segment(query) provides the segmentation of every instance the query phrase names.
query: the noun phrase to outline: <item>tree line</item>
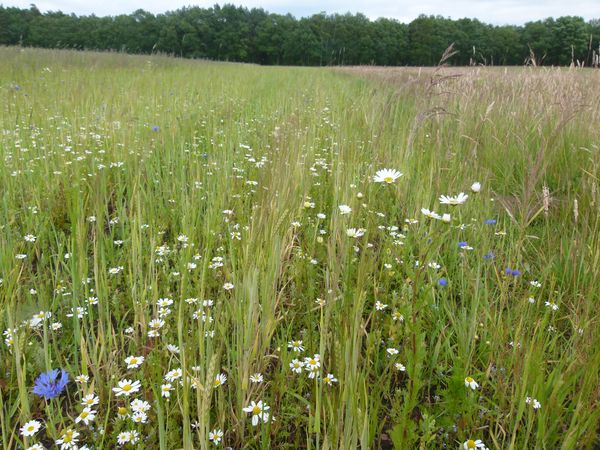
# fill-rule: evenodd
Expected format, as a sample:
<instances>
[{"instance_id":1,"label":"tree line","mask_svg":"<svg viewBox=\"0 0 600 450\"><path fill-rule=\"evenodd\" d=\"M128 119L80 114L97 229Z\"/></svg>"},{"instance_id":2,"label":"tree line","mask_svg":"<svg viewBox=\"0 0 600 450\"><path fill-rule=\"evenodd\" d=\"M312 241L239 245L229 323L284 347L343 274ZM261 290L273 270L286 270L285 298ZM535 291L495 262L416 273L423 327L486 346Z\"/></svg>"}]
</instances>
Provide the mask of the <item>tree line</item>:
<instances>
[{"instance_id":1,"label":"tree line","mask_svg":"<svg viewBox=\"0 0 600 450\"><path fill-rule=\"evenodd\" d=\"M497 26L466 18L454 20L438 16L421 16L407 24L386 17L372 21L362 14L317 14L303 18L271 13L259 8L247 8L227 4L208 8L188 7L156 15L140 9L131 14L105 17L76 15L59 12L42 13L33 5L28 9L0 6L0 45L17 45L37 47L120 51L145 54L161 52L183 57L255 63L267 65L350 65L369 64L391 66L416 65L435 65L446 48L452 43L458 52L451 60L450 64L519 65L530 62L540 65L593 65L598 57L600 42L600 18L586 22L582 17L568 16L529 22L522 26L507 25Z\"/></svg>"}]
</instances>

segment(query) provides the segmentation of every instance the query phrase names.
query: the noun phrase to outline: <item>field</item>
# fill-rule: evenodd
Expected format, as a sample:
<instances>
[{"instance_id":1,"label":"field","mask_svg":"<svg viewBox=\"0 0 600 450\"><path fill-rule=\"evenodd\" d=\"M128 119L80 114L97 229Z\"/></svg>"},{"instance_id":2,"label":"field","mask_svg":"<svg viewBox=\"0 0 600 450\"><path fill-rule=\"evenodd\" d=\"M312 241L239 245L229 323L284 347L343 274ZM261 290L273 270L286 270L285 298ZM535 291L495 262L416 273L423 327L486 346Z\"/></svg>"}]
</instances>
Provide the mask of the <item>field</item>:
<instances>
[{"instance_id":1,"label":"field","mask_svg":"<svg viewBox=\"0 0 600 450\"><path fill-rule=\"evenodd\" d=\"M559 68L280 68L116 54L0 48L0 332L0 442L2 448L269 449L591 449L600 447L600 71Z\"/></svg>"}]
</instances>

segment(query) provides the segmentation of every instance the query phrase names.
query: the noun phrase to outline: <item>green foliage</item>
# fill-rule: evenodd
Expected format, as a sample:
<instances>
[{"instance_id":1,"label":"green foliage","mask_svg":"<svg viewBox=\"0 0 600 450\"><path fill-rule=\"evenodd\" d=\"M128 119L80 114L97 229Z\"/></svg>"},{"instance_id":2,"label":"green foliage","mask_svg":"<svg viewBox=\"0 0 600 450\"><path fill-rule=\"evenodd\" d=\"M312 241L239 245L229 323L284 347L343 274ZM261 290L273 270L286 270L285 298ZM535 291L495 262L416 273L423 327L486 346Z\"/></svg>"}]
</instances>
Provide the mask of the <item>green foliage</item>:
<instances>
[{"instance_id":1,"label":"green foliage","mask_svg":"<svg viewBox=\"0 0 600 450\"><path fill-rule=\"evenodd\" d=\"M452 44L458 53L447 63L458 65L521 65L534 55L536 64L552 65L589 64L600 50L600 28L596 19L586 23L581 17L563 17L527 23L523 26L496 26L485 24L475 19L452 20L438 16L421 16L407 24L391 19L382 18L372 21L362 14L319 14L299 19L289 15L269 13L259 8L250 9L229 4L208 8L186 7L156 15L140 9L129 15L106 17L68 15L61 12L42 13L33 6L29 9L0 6L0 45L18 45L38 47L120 51L146 54L159 52L182 57L276 65L322 66L326 65L435 66L445 50Z\"/></svg>"}]
</instances>

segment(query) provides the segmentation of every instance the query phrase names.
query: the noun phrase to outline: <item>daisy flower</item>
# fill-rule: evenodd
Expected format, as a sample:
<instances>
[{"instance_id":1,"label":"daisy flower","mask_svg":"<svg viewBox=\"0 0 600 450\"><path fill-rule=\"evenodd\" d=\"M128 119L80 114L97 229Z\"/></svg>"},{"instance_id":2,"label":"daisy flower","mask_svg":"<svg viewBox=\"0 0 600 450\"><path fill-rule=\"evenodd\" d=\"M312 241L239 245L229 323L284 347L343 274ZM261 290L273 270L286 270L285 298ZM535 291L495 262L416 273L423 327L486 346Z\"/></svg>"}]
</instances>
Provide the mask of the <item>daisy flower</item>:
<instances>
[{"instance_id":1,"label":"daisy flower","mask_svg":"<svg viewBox=\"0 0 600 450\"><path fill-rule=\"evenodd\" d=\"M288 342L288 349L292 349L295 352L300 352L304 351L303 342L302 340L294 340Z\"/></svg>"},{"instance_id":2,"label":"daisy flower","mask_svg":"<svg viewBox=\"0 0 600 450\"><path fill-rule=\"evenodd\" d=\"M227 378L225 374L221 373L216 375L213 385L216 388L222 385L226 382Z\"/></svg>"},{"instance_id":3,"label":"daisy flower","mask_svg":"<svg viewBox=\"0 0 600 450\"><path fill-rule=\"evenodd\" d=\"M466 450L479 449L483 450L487 450L487 448L480 439L476 440L469 439L463 443L463 449Z\"/></svg>"},{"instance_id":4,"label":"daisy flower","mask_svg":"<svg viewBox=\"0 0 600 450\"><path fill-rule=\"evenodd\" d=\"M261 420L266 423L269 418L269 412L265 412L271 408L262 402L262 400L257 403L251 400L251 404L243 409L243 411L252 414L252 426L257 426Z\"/></svg>"},{"instance_id":5,"label":"daisy flower","mask_svg":"<svg viewBox=\"0 0 600 450\"><path fill-rule=\"evenodd\" d=\"M75 420L75 423L83 422L86 425L95 420L96 412L89 407L86 407L79 415Z\"/></svg>"},{"instance_id":6,"label":"daisy flower","mask_svg":"<svg viewBox=\"0 0 600 450\"><path fill-rule=\"evenodd\" d=\"M474 182L471 186L471 191L475 193L476 193L480 192L481 188L481 184L478 182Z\"/></svg>"},{"instance_id":7,"label":"daisy flower","mask_svg":"<svg viewBox=\"0 0 600 450\"><path fill-rule=\"evenodd\" d=\"M476 390L479 386L477 382L471 377L466 377L464 381L465 386L472 389L472 390Z\"/></svg>"},{"instance_id":8,"label":"daisy flower","mask_svg":"<svg viewBox=\"0 0 600 450\"><path fill-rule=\"evenodd\" d=\"M142 356L130 356L125 359L125 361L128 369L133 369L137 368L143 363L145 358Z\"/></svg>"},{"instance_id":9,"label":"daisy flower","mask_svg":"<svg viewBox=\"0 0 600 450\"><path fill-rule=\"evenodd\" d=\"M373 181L379 183L385 183L390 184L395 182L399 178L404 174L394 169L382 169L377 171L374 177L373 176Z\"/></svg>"},{"instance_id":10,"label":"daisy flower","mask_svg":"<svg viewBox=\"0 0 600 450\"><path fill-rule=\"evenodd\" d=\"M464 204L468 198L468 195L467 195L462 192L455 196L451 196L441 195L439 199L440 203L449 205L454 206L462 204Z\"/></svg>"},{"instance_id":11,"label":"daisy flower","mask_svg":"<svg viewBox=\"0 0 600 450\"><path fill-rule=\"evenodd\" d=\"M21 435L25 437L29 437L33 436L38 432L41 427L41 423L39 421L35 420L31 420L23 425L20 430Z\"/></svg>"},{"instance_id":12,"label":"daisy flower","mask_svg":"<svg viewBox=\"0 0 600 450\"><path fill-rule=\"evenodd\" d=\"M208 436L210 441L214 443L212 444L218 445L221 441L223 437L224 434L222 430L218 429L214 429L213 431L209 432Z\"/></svg>"},{"instance_id":13,"label":"daisy flower","mask_svg":"<svg viewBox=\"0 0 600 450\"><path fill-rule=\"evenodd\" d=\"M293 373L294 372L300 374L302 371L303 366L304 368L304 363L297 359L293 359L290 363L289 366Z\"/></svg>"},{"instance_id":14,"label":"daisy flower","mask_svg":"<svg viewBox=\"0 0 600 450\"><path fill-rule=\"evenodd\" d=\"M122 395L127 396L139 391L141 385L140 381L134 381L125 379L118 382L118 387L113 388L113 391L117 397Z\"/></svg>"},{"instance_id":15,"label":"daisy flower","mask_svg":"<svg viewBox=\"0 0 600 450\"><path fill-rule=\"evenodd\" d=\"M339 208L338 206L341 215L345 215L350 213L352 212L352 208L350 206L346 205L342 204L344 205L339 205Z\"/></svg>"},{"instance_id":16,"label":"daisy flower","mask_svg":"<svg viewBox=\"0 0 600 450\"><path fill-rule=\"evenodd\" d=\"M331 386L338 381L333 374L328 373L326 377L323 378L323 382Z\"/></svg>"},{"instance_id":17,"label":"daisy flower","mask_svg":"<svg viewBox=\"0 0 600 450\"><path fill-rule=\"evenodd\" d=\"M253 383L259 383L263 382L264 379L262 374L260 373L256 373L250 376L250 381Z\"/></svg>"}]
</instances>

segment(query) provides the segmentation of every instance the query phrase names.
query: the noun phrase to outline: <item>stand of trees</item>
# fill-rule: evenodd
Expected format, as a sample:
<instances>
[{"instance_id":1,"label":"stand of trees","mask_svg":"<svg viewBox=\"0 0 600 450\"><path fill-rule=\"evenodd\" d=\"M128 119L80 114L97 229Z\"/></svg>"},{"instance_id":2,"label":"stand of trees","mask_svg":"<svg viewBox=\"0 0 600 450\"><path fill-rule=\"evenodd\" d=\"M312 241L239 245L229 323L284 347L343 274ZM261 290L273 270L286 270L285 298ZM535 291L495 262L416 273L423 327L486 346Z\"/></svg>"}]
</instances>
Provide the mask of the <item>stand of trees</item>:
<instances>
[{"instance_id":1,"label":"stand of trees","mask_svg":"<svg viewBox=\"0 0 600 450\"><path fill-rule=\"evenodd\" d=\"M66 15L61 12L42 13L33 5L28 9L0 6L0 45L18 45L40 47L123 51L133 53L167 53L183 57L256 63L268 65L353 65L364 64L387 65L435 65L445 49L453 42L458 53L451 60L452 64L520 65L532 59L539 65L593 64L600 46L600 19L587 22L582 18L570 16L527 23L523 26L494 26L472 19L453 20L437 16L421 16L407 24L391 19L382 18L372 21L362 14L328 15L324 13L298 19L291 15L271 14L262 9L240 7L227 4L208 8L190 7L155 15L140 9L131 14L108 17Z\"/></svg>"}]
</instances>

